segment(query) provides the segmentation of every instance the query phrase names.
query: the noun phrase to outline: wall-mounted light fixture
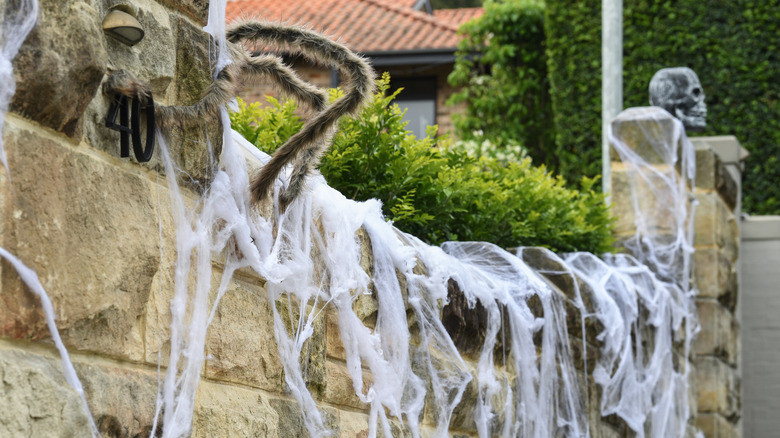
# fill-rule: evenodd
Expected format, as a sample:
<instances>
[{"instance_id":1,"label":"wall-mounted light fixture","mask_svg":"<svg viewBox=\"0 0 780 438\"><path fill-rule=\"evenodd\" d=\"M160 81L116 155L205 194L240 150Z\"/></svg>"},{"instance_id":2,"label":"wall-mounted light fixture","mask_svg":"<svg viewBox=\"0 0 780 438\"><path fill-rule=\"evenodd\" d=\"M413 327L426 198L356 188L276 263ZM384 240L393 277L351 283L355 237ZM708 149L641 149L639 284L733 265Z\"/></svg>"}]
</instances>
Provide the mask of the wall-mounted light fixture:
<instances>
[{"instance_id":1,"label":"wall-mounted light fixture","mask_svg":"<svg viewBox=\"0 0 780 438\"><path fill-rule=\"evenodd\" d=\"M125 44L131 46L135 45L143 39L145 33L137 19L131 15L120 10L114 9L109 12L103 20L102 25L104 32Z\"/></svg>"}]
</instances>

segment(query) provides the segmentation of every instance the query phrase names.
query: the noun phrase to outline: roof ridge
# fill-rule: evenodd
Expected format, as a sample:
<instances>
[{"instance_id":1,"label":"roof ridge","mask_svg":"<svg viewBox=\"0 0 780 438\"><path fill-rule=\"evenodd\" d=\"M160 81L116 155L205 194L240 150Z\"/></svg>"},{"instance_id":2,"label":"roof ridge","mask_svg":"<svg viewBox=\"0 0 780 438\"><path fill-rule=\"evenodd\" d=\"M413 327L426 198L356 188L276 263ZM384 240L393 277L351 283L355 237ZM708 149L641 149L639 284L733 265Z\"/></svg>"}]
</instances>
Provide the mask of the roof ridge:
<instances>
[{"instance_id":1,"label":"roof ridge","mask_svg":"<svg viewBox=\"0 0 780 438\"><path fill-rule=\"evenodd\" d=\"M408 16L416 20L424 21L450 31L456 32L459 30L456 26L440 21L433 16L427 14L407 7L404 7L389 3L382 0L357 0L373 4L374 5L384 9Z\"/></svg>"}]
</instances>

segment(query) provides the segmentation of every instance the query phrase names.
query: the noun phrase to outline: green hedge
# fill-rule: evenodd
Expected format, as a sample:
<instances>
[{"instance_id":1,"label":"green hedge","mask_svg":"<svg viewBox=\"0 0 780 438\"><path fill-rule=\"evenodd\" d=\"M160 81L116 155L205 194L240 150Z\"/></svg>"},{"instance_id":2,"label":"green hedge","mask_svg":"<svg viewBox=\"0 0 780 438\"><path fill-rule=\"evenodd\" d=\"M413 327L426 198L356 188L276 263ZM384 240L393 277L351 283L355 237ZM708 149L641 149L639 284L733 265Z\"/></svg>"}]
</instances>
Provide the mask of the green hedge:
<instances>
[{"instance_id":1,"label":"green hedge","mask_svg":"<svg viewBox=\"0 0 780 438\"><path fill-rule=\"evenodd\" d=\"M568 189L561 178L551 176L544 167L534 167L529 160L503 160L484 154L480 157L469 155L467 147L449 147L442 138L435 139L435 127L431 128L425 138L417 139L406 130L402 112L392 101L396 95L385 95L389 87L389 77L385 75L379 83L379 91L364 110L354 117L343 117L330 149L323 159L321 170L330 185L351 199L362 200L376 198L383 202L383 213L399 228L433 244L449 240L475 240L492 242L504 247L524 246L543 246L560 251L584 250L599 253L611 250L611 220L601 192L592 190L593 180L584 180L581 190ZM271 100L267 109L239 102L239 111L230 115L233 127L262 150L271 153L290 135L300 128L301 122L294 113L295 105Z\"/></svg>"},{"instance_id":2,"label":"green hedge","mask_svg":"<svg viewBox=\"0 0 780 438\"><path fill-rule=\"evenodd\" d=\"M751 154L746 164L743 191L743 210L760 214L780 214L780 104L780 0L740 1L661 0L651 1L624 2L624 107L648 105L647 84L654 73L663 67L688 66L697 72L705 91L708 110L708 129L699 135L734 135ZM588 0L581 2L547 0L546 28L550 82L556 129L556 145L568 165L561 167L561 172L573 182L581 174L596 175L600 168L600 120L601 102L600 51L601 43L600 0Z\"/></svg>"},{"instance_id":3,"label":"green hedge","mask_svg":"<svg viewBox=\"0 0 780 438\"><path fill-rule=\"evenodd\" d=\"M558 170L568 181L578 181L583 175L592 176L601 174L601 99L600 0L590 0L579 2L571 2L548 0L546 4L545 29L547 40L548 67L555 131L556 154L559 162Z\"/></svg>"}]
</instances>

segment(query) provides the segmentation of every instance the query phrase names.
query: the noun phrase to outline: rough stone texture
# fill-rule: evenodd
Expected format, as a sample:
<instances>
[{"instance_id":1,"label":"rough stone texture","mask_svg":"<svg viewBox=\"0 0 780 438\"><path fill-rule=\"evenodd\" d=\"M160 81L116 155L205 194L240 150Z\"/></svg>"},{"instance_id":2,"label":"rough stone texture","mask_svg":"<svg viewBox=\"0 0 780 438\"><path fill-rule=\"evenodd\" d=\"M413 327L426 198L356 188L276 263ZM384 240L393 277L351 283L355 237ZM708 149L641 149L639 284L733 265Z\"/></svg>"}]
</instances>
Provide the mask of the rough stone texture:
<instances>
[{"instance_id":1,"label":"rough stone texture","mask_svg":"<svg viewBox=\"0 0 780 438\"><path fill-rule=\"evenodd\" d=\"M739 233L737 221L734 215L719 196L714 193L696 193L696 199L700 202L696 208L695 222L694 245L698 247L715 246L723 250L730 263L735 262L738 255Z\"/></svg>"},{"instance_id":2,"label":"rough stone texture","mask_svg":"<svg viewBox=\"0 0 780 438\"><path fill-rule=\"evenodd\" d=\"M211 67L209 61L209 38L200 27L179 16L169 16L164 8L151 0L146 0L134 8L147 36L135 46L129 47L107 36L109 69L126 69L151 86L156 103L169 105L190 105L200 100L211 81ZM174 126L165 138L170 155L181 172L182 177L181 184L198 192L203 191L211 175L215 159L221 149L222 130L216 119L192 128L184 129ZM85 136L92 145L114 156L119 157L119 133L104 126L106 116L112 102L110 98L98 93L87 108L86 118L91 122L86 125ZM158 150L150 162L140 164L145 168L164 173ZM142 123L142 138L146 138L145 124ZM126 161L137 164L133 157ZM162 148L158 141L155 148ZM209 142L212 150L209 155Z\"/></svg>"},{"instance_id":3,"label":"rough stone texture","mask_svg":"<svg viewBox=\"0 0 780 438\"><path fill-rule=\"evenodd\" d=\"M737 298L737 275L735 265L731 263L726 255L720 250L716 248L698 248L694 254L693 259L694 262L693 271L694 280L701 297L706 298L716 298L726 307L731 311L734 312L736 308Z\"/></svg>"},{"instance_id":4,"label":"rough stone texture","mask_svg":"<svg viewBox=\"0 0 780 438\"><path fill-rule=\"evenodd\" d=\"M276 437L280 438L308 436L298 404L293 400L272 396L265 392L251 389L222 385L206 381L198 386L192 437ZM320 407L326 427L335 432L335 436L348 436L340 432L340 417L343 413L330 407Z\"/></svg>"},{"instance_id":5,"label":"rough stone texture","mask_svg":"<svg viewBox=\"0 0 780 438\"><path fill-rule=\"evenodd\" d=\"M698 145L696 147L696 179L695 183L697 188L716 191L731 211L736 207L739 194L739 187L738 183L728 171L722 161L712 149Z\"/></svg>"},{"instance_id":6,"label":"rough stone texture","mask_svg":"<svg viewBox=\"0 0 780 438\"><path fill-rule=\"evenodd\" d=\"M341 411L339 417L339 436L345 438L367 438L369 433L369 418L366 414L347 411ZM395 421L391 421L390 426L393 437L404 438L412 438L411 433ZM379 426L377 436L387 438L383 432L381 426ZM424 431L420 434L424 437L430 436L430 431L427 436ZM454 435L456 438L458 435Z\"/></svg>"},{"instance_id":7,"label":"rough stone texture","mask_svg":"<svg viewBox=\"0 0 780 438\"><path fill-rule=\"evenodd\" d=\"M108 69L113 70L124 69L132 72L136 77L150 85L152 92L156 99L162 102L166 100L169 86L172 82L177 71L176 56L177 46L175 25L177 21L176 17L171 17L165 9L152 0L134 0L131 5L134 15L144 29L145 36L139 43L131 47L108 35L105 36L108 54ZM105 16L110 11L106 8L101 16Z\"/></svg>"},{"instance_id":8,"label":"rough stone texture","mask_svg":"<svg viewBox=\"0 0 780 438\"><path fill-rule=\"evenodd\" d=\"M84 388L86 397L93 417L103 437L136 437L149 436L153 426L158 378L156 371L133 369L117 365L94 365L76 362L75 367Z\"/></svg>"},{"instance_id":9,"label":"rough stone texture","mask_svg":"<svg viewBox=\"0 0 780 438\"><path fill-rule=\"evenodd\" d=\"M628 108L620 113L611 123L613 136L624 142L631 150L635 152L648 163L652 165L659 164L663 165L668 162L667 158L661 155L659 151L664 151L667 145L672 143L673 137L673 118L671 114L657 107ZM611 147L611 161L620 163L620 158L615 150Z\"/></svg>"},{"instance_id":10,"label":"rough stone texture","mask_svg":"<svg viewBox=\"0 0 780 438\"><path fill-rule=\"evenodd\" d=\"M149 295L144 310L144 317L145 329L144 333L145 355L144 360L150 364L155 364L167 365L170 352L170 331L171 313L170 308L174 293L174 280L175 264L177 255L175 226L173 214L170 204L170 193L165 184L164 176L159 175L154 177L150 199L158 207L155 219L158 228L157 232L160 259L159 268L153 277ZM182 194L183 201L188 208L192 208L195 202L195 195L183 189Z\"/></svg>"},{"instance_id":11,"label":"rough stone texture","mask_svg":"<svg viewBox=\"0 0 780 438\"><path fill-rule=\"evenodd\" d=\"M448 289L448 304L442 308L442 323L448 334L464 358L477 359L480 353L481 348L486 339L486 332L488 324L488 313L484 306L478 302L470 304L453 280L449 282ZM500 352L502 345L499 332L496 350Z\"/></svg>"},{"instance_id":12,"label":"rough stone texture","mask_svg":"<svg viewBox=\"0 0 780 438\"><path fill-rule=\"evenodd\" d=\"M322 395L329 382L326 359L326 346L327 342L326 329L326 319L322 316L312 321L312 334L302 345L300 360L301 369L309 391L316 397ZM282 322L290 337L294 337L293 327L298 327L301 321L300 306L294 301L290 302L285 296L277 300L275 304ZM310 306L306 306L303 321L312 310Z\"/></svg>"},{"instance_id":13,"label":"rough stone texture","mask_svg":"<svg viewBox=\"0 0 780 438\"><path fill-rule=\"evenodd\" d=\"M204 25L206 24L208 16L209 0L160 0L160 3L174 10L182 12L191 18Z\"/></svg>"},{"instance_id":14,"label":"rough stone texture","mask_svg":"<svg viewBox=\"0 0 780 438\"><path fill-rule=\"evenodd\" d=\"M604 326L595 318L588 318L584 321L586 333L582 334L582 315L580 309L573 304L577 299L577 289L587 315L597 311L592 299L591 289L581 278L568 272L568 268L559 261L554 260L549 257L549 250L542 248L524 248L520 255L523 261L549 283L553 291L557 292L559 297L563 297L562 303L566 313L566 324L570 337L573 341L572 345L575 362L582 359L582 339L585 338L586 342L592 345L598 345L602 343L596 339L604 330ZM591 354L597 350L588 352L588 360L591 361ZM589 365L595 365L594 359ZM542 316L541 309L537 313Z\"/></svg>"},{"instance_id":15,"label":"rough stone texture","mask_svg":"<svg viewBox=\"0 0 780 438\"><path fill-rule=\"evenodd\" d=\"M323 400L330 403L341 406L345 406L357 409L367 410L368 405L362 403L355 393L353 383L345 364L329 361L325 363L327 374L323 394ZM373 377L369 371L363 370L363 393L373 382Z\"/></svg>"},{"instance_id":16,"label":"rough stone texture","mask_svg":"<svg viewBox=\"0 0 780 438\"><path fill-rule=\"evenodd\" d=\"M192 437L281 437L285 436L285 430L279 428L280 424L280 415L272 405L269 396L259 391L205 381L199 384L196 400L195 416Z\"/></svg>"},{"instance_id":17,"label":"rough stone texture","mask_svg":"<svg viewBox=\"0 0 780 438\"><path fill-rule=\"evenodd\" d=\"M278 356L274 334L272 311L267 299L263 295L264 291L238 281L234 281L223 297L215 314L214 320L209 328L206 346L207 357L206 374L207 378L236 382L270 391L280 392L284 390L282 365Z\"/></svg>"},{"instance_id":18,"label":"rough stone texture","mask_svg":"<svg viewBox=\"0 0 780 438\"><path fill-rule=\"evenodd\" d=\"M739 205L739 176L738 157L732 157L732 171L727 170L719 156L707 142L697 143L697 164L696 197L699 202L696 212L694 244L696 249L694 256L693 277L700 294L696 301L701 327L701 331L693 346L696 355L696 388L699 418L695 424L702 429L706 436L742 437L741 426L742 408L740 357L741 353L740 326L737 310L738 290L737 266L739 254L740 237L735 208ZM739 150L739 144L735 142L731 150Z\"/></svg>"},{"instance_id":19,"label":"rough stone texture","mask_svg":"<svg viewBox=\"0 0 780 438\"><path fill-rule=\"evenodd\" d=\"M279 421L277 426L280 433L279 437L303 437L308 436L308 432L303 421L301 410L297 403L293 400L280 398L270 398L269 403L273 409L277 412ZM327 407L320 407L320 412L322 416L325 427L333 431L335 436L340 436L338 428L340 411Z\"/></svg>"},{"instance_id":20,"label":"rough stone texture","mask_svg":"<svg viewBox=\"0 0 780 438\"><path fill-rule=\"evenodd\" d=\"M705 356L695 359L697 398L697 404L699 412L713 412L721 414L725 417L738 419L741 414L740 397L740 381L731 368L722 361L714 357Z\"/></svg>"},{"instance_id":21,"label":"rough stone texture","mask_svg":"<svg viewBox=\"0 0 780 438\"><path fill-rule=\"evenodd\" d=\"M326 350L328 358L341 360L342 361L346 361L346 352L342 340L341 342L340 329L338 323L338 316L333 312L328 312L325 314L326 322Z\"/></svg>"},{"instance_id":22,"label":"rough stone texture","mask_svg":"<svg viewBox=\"0 0 780 438\"><path fill-rule=\"evenodd\" d=\"M613 206L610 212L615 219L613 230L614 235L618 238L634 235L636 230L636 215L634 206L631 200L631 182L636 183L636 189L638 204L641 211L665 211L667 206L665 199L659 199L656 194L665 185L663 179L655 175L649 175L649 182L637 177L631 177L626 167L621 164L613 165L610 175L610 185L612 192ZM676 219L670 215L660 217L653 217L651 223L657 230L659 238L664 235L672 235L676 230ZM665 168L662 172L668 172L672 169Z\"/></svg>"},{"instance_id":23,"label":"rough stone texture","mask_svg":"<svg viewBox=\"0 0 780 438\"><path fill-rule=\"evenodd\" d=\"M182 105L190 105L201 99L211 81L211 71L209 47L210 43L209 36L203 32L201 28L180 17L171 17L175 28L176 52L176 76L171 104ZM194 128L183 130L175 127L169 138L174 139L169 143L170 153L172 158L189 179L181 182L186 186L201 192L210 177L214 163L208 152L210 148L205 146L210 143L213 156L218 156L221 150L222 131L217 119L204 124L200 124Z\"/></svg>"},{"instance_id":24,"label":"rough stone texture","mask_svg":"<svg viewBox=\"0 0 780 438\"><path fill-rule=\"evenodd\" d=\"M4 129L13 185L3 184L2 192L6 199L3 220L2 245L35 270L52 299L65 343L77 349L96 351L138 361L143 355L141 318L159 262L157 214L152 200L149 183L139 176L121 171L111 164L74 150L54 139L8 123ZM0 316L0 334L20 339L36 339L49 335L36 300L23 285L9 265L3 264Z\"/></svg>"},{"instance_id":25,"label":"rough stone texture","mask_svg":"<svg viewBox=\"0 0 780 438\"><path fill-rule=\"evenodd\" d=\"M91 435L90 427L79 396L67 383L64 378L61 365L58 361L42 356L0 345L0 436L9 438L22 437L85 437Z\"/></svg>"},{"instance_id":26,"label":"rough stone texture","mask_svg":"<svg viewBox=\"0 0 780 438\"><path fill-rule=\"evenodd\" d=\"M462 401L454 410L450 424L454 429L465 430L471 432L476 432L476 426L474 418L478 393L478 382L473 378L467 385L462 397ZM435 424L434 411L428 403L426 414L426 419L429 424ZM473 376L476 371L476 365L472 362L466 362L469 367L469 371Z\"/></svg>"},{"instance_id":27,"label":"rough stone texture","mask_svg":"<svg viewBox=\"0 0 780 438\"><path fill-rule=\"evenodd\" d=\"M706 438L735 438L743 436L739 432L737 428L722 416L717 414L703 413L696 420L696 427L700 428Z\"/></svg>"},{"instance_id":28,"label":"rough stone texture","mask_svg":"<svg viewBox=\"0 0 780 438\"><path fill-rule=\"evenodd\" d=\"M716 356L735 368L739 357L739 337L740 333L739 326L735 316L727 309L722 306L716 300L701 300L696 301L701 331L694 343L695 354Z\"/></svg>"},{"instance_id":29,"label":"rough stone texture","mask_svg":"<svg viewBox=\"0 0 780 438\"><path fill-rule=\"evenodd\" d=\"M326 329L326 353L329 358L346 361L346 352L342 343L340 329L338 323L338 313L334 310L325 310ZM362 323L368 327L375 328L378 308L376 297L372 294L359 294L353 300L353 310ZM365 263L370 263L370 256L366 255L363 260L369 260ZM365 265L364 269L369 270Z\"/></svg>"},{"instance_id":30,"label":"rough stone texture","mask_svg":"<svg viewBox=\"0 0 780 438\"><path fill-rule=\"evenodd\" d=\"M27 38L14 61L17 91L11 103L11 110L76 139L81 137L83 114L88 104L95 95L107 66L106 42L101 28L102 16L89 2L69 0L41 0L40 5L40 16L38 24Z\"/></svg>"},{"instance_id":31,"label":"rough stone texture","mask_svg":"<svg viewBox=\"0 0 780 438\"><path fill-rule=\"evenodd\" d=\"M615 415L610 415L602 418L599 410L590 408L588 417L590 425L590 430L592 438L614 438L631 436L630 428ZM600 406L602 394L600 387L595 384L592 377L588 377L587 381L589 398L584 401L591 407ZM581 381L585 381L581 373L577 373Z\"/></svg>"}]
</instances>

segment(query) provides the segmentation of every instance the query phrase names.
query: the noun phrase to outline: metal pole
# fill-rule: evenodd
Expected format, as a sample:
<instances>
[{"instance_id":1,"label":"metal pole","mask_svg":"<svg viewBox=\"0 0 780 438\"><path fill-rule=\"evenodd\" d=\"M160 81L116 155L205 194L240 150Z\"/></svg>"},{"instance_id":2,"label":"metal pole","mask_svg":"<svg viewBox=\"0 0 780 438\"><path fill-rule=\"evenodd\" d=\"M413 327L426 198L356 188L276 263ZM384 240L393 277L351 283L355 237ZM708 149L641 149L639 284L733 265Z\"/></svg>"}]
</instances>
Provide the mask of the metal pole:
<instances>
[{"instance_id":1,"label":"metal pole","mask_svg":"<svg viewBox=\"0 0 780 438\"><path fill-rule=\"evenodd\" d=\"M623 5L622 0L602 0L602 179L602 186L605 194L610 194L610 149L608 132L610 121L622 111L623 101L622 63L623 17Z\"/></svg>"}]
</instances>

